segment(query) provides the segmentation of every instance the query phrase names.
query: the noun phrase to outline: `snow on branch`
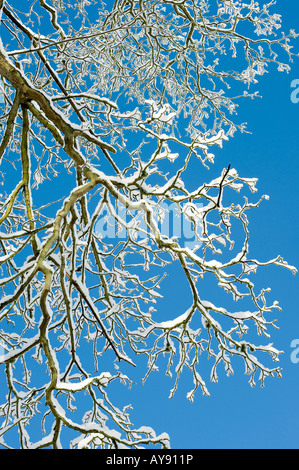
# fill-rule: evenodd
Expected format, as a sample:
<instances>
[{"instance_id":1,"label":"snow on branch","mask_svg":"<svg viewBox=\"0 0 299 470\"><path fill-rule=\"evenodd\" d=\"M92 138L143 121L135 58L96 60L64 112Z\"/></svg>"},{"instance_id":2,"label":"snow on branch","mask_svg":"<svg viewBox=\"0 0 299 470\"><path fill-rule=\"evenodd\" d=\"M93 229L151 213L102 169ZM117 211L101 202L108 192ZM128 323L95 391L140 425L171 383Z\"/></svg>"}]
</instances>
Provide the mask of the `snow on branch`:
<instances>
[{"instance_id":1,"label":"snow on branch","mask_svg":"<svg viewBox=\"0 0 299 470\"><path fill-rule=\"evenodd\" d=\"M230 376L243 363L251 385L282 373L278 363L280 352L271 342L271 328L278 328L272 312L280 308L277 301L268 301L270 288L253 284L253 274L266 266L298 271L279 255L269 260L256 260L249 248L250 211L267 202L268 196L257 197L257 178L241 176L228 162L216 167L213 179L208 176L217 151L247 128L236 119L240 99L256 97L259 76L276 69L288 72L295 54L291 44L298 34L281 32L281 16L271 12L273 2L263 5L259 2L180 0L116 0L113 5L83 0L79 2L55 1L24 2L17 10L13 2L0 0L1 18L0 63L1 86L0 105L0 177L4 192L0 196L0 372L4 390L0 396L0 447L10 447L18 431L19 448L62 448L66 429L72 430L71 448L141 448L156 445L169 449L169 435L145 426L135 428L129 415L130 405L119 408L110 399L111 383L131 388L138 374L141 381L163 367L172 382L170 397L176 392L185 369L191 376L193 385L186 397L193 402L199 391L209 396L207 381L217 382L220 366ZM167 292L163 282L172 263L184 288L184 309L165 312L162 297L169 295L176 306L176 285ZM41 436L31 437L30 422L40 422ZM214 298L204 298L205 282L212 282ZM211 364L208 374L201 367L202 356ZM220 305L218 293L226 292L227 304ZM238 57L233 70L229 58Z\"/></svg>"}]
</instances>

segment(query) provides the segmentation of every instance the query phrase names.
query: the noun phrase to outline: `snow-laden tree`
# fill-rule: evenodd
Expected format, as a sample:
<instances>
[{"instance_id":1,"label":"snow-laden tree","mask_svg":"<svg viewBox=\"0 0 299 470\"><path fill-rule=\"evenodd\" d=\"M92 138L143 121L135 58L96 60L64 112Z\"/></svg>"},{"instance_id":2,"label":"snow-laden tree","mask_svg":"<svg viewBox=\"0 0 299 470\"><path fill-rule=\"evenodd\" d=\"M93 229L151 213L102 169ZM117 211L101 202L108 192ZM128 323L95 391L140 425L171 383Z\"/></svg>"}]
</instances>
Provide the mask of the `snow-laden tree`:
<instances>
[{"instance_id":1,"label":"snow-laden tree","mask_svg":"<svg viewBox=\"0 0 299 470\"><path fill-rule=\"evenodd\" d=\"M157 435L147 426L136 429L130 420L128 408L120 409L108 398L111 382L120 381L120 387L132 385L128 371L140 368L144 356L148 368L142 372L144 379L161 364L172 379L171 397L176 391L182 371L188 368L195 384L187 395L191 402L197 389L209 394L198 359L209 359L211 381L217 381L217 369L222 366L229 375L237 358L242 359L252 386L270 376L280 376L281 370L277 363L280 352L270 342L271 327L275 327L272 310L279 308L277 301L269 305L266 289L255 289L252 276L260 266L275 265L297 271L280 257L259 261L250 256L247 210L259 206L263 197L247 196L256 192L256 179L243 177L227 163L221 174L209 182L206 169L213 165L213 149L246 128L235 119L238 98L255 96L258 77L271 70L288 71L293 54L290 43L296 32L280 33L281 17L272 13L272 2L263 5L253 0L115 0L115 4L89 0L38 0L25 2L0 0L1 18L0 69L1 80L0 151L3 192L0 201L1 296L0 305L1 374L0 443L3 447L14 446L17 433L20 448L62 447L69 437L69 447L132 448L155 445L169 447L168 434ZM175 291L165 292L162 282L172 262L189 286L185 293L185 310L166 315L158 306L161 295L175 296ZM214 278L216 287L236 302L222 305L205 297L204 281ZM192 239L170 230L169 218L192 230ZM188 186L188 170L198 174L198 187Z\"/></svg>"}]
</instances>

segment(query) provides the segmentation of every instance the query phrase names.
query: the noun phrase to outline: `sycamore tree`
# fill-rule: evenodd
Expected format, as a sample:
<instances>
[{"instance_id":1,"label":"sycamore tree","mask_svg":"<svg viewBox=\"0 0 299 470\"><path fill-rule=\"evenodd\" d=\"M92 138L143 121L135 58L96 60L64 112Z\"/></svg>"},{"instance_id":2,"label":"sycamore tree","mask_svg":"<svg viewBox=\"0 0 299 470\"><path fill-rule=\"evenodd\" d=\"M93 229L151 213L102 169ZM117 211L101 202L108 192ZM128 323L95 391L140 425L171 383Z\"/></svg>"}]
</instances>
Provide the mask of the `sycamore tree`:
<instances>
[{"instance_id":1,"label":"sycamore tree","mask_svg":"<svg viewBox=\"0 0 299 470\"><path fill-rule=\"evenodd\" d=\"M271 310L280 308L277 302L269 304L266 288L256 289L252 276L261 266L274 265L297 271L279 256L260 261L252 258L249 249L248 209L258 207L264 197L255 197L257 179L240 175L228 162L218 176L209 180L207 170L214 162L213 148L247 130L236 118L239 99L256 97L258 77L269 71L289 71L293 56L291 41L297 34L292 30L287 34L280 31L281 16L272 12L273 0L266 4L252 0L117 0L113 3L93 0L36 0L28 2L0 0L1 20L0 63L0 148L2 193L0 200L0 334L1 354L0 443L3 448L15 447L17 435L20 448L136 448L156 445L170 447L168 433L158 435L147 425L137 428L130 422L129 405L122 409L109 398L109 387L119 382L119 390L132 384L129 370L138 370L144 380L162 364L172 381L171 397L176 392L182 372L187 369L194 383L186 398L193 400L195 393L209 394L205 380L217 381L217 370L223 367L228 375L233 373L234 361L242 360L251 385L268 377L280 376L279 353L270 340L271 327L277 327ZM163 290L163 281L172 263L186 281L185 310L166 315L159 307L160 297L177 294ZM218 290L227 292L228 304L222 305L205 296L204 279L213 279ZM208 378L203 373L198 360L206 358L210 367ZM197 174L197 186L192 188L186 175L191 171ZM189 229L188 241L182 232L182 226Z\"/></svg>"}]
</instances>

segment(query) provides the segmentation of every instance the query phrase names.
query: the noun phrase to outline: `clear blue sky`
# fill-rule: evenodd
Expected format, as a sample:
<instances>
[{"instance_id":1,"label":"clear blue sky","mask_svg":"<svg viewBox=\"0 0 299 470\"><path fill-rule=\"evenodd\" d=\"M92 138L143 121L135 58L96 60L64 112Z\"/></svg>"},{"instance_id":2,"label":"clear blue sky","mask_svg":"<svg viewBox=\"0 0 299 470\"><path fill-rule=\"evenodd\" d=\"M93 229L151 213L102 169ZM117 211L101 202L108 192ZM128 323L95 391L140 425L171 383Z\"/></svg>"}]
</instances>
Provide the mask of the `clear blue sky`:
<instances>
[{"instance_id":1,"label":"clear blue sky","mask_svg":"<svg viewBox=\"0 0 299 470\"><path fill-rule=\"evenodd\" d=\"M123 390L121 398L124 404L129 402L135 406L131 416L134 423L151 425L158 432L167 431L170 435L173 448L203 449L208 448L299 448L298 422L299 418L299 364L291 362L291 341L299 337L299 309L298 305L299 275L294 277L289 271L277 267L261 270L255 279L263 286L272 288L271 298L278 300L283 311L274 311L274 315L278 320L279 330L272 329L274 345L285 353L279 358L283 372L282 379L270 378L265 382L265 388L251 388L242 363L234 366L235 374L229 378L222 372L218 384L207 383L211 396L204 398L199 390L192 405L185 397L192 385L187 373L174 397L170 400L168 396L173 383L164 373L162 367L159 373L152 374L142 388L136 387L129 392ZM249 212L251 237L251 255L260 260L268 260L279 254L291 264L299 267L298 231L299 227L298 211L299 171L299 103L291 103L291 82L299 77L299 58L293 65L289 74L279 72L275 69L262 77L259 88L262 99L240 101L239 116L240 123L246 121L252 134L238 134L217 151L214 168L210 172L211 178L230 163L243 176L259 178L258 195L267 194L271 197L268 201L264 201L260 207ZM283 30L287 33L290 28L298 30L299 4L298 0L279 0L273 10L283 15ZM179 300L169 292L167 299L169 314L184 302L184 292ZM171 279L179 290L179 280L176 285L174 273ZM115 399L119 399L119 389L115 393ZM207 366L203 357L203 369Z\"/></svg>"},{"instance_id":2,"label":"clear blue sky","mask_svg":"<svg viewBox=\"0 0 299 470\"><path fill-rule=\"evenodd\" d=\"M118 407L132 402L131 420L137 425L147 425L153 427L158 433L166 431L170 435L172 448L206 449L211 448L299 448L298 422L299 418L299 364L291 361L291 342L299 337L299 310L298 306L299 274L294 278L289 271L279 268L266 268L256 275L257 282L265 287L271 286L273 299L278 300L283 310L274 312L279 324L280 330L273 330L272 338L276 347L285 351L280 361L283 369L282 379L266 379L264 390L257 385L252 389L248 383L248 376L244 375L244 364L233 362L235 374L229 378L219 370L219 384L207 383L211 396L204 398L199 390L192 405L185 397L192 386L190 374L184 375L177 392L172 399L167 399L174 382L164 375L163 367L159 373L152 373L143 387L137 385L129 391L124 387L111 388L111 399ZM271 198L249 214L251 237L251 256L260 260L268 260L279 254L291 264L299 267L298 231L299 227L298 215L299 151L299 104L291 102L291 82L299 77L299 57L288 74L273 69L260 80L259 89L263 99L241 100L238 114L240 123L246 121L252 134L237 134L220 149L215 151L215 164L208 174L210 180L230 163L241 176L258 178L259 195L268 194ZM299 6L298 0L279 0L273 9L283 15L283 29L286 33L291 27L298 30ZM167 300L164 305L170 318L173 311L185 306L183 289L180 289L178 298L171 295L171 291L165 293ZM172 290L181 288L173 270L170 277ZM206 361L203 356L202 367L209 374Z\"/></svg>"}]
</instances>

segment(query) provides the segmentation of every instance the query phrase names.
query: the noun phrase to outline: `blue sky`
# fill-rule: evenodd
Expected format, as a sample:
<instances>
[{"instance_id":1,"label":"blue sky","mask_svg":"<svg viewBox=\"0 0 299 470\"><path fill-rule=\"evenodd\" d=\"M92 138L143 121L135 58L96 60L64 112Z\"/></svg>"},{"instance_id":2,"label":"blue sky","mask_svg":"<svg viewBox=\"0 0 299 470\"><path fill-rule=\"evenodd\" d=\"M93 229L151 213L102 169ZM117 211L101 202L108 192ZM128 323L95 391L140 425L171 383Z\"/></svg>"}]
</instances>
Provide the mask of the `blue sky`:
<instances>
[{"instance_id":1,"label":"blue sky","mask_svg":"<svg viewBox=\"0 0 299 470\"><path fill-rule=\"evenodd\" d=\"M255 277L257 283L265 287L271 286L271 298L277 299L283 311L274 311L274 317L278 319L279 330L273 329L272 339L276 347L284 352L279 362L283 369L282 378L265 380L265 389L258 385L251 389L242 363L234 363L235 374L229 378L222 372L218 384L207 383L211 396L204 397L198 392L192 404L185 397L190 388L190 377L185 376L172 400L167 398L173 381L165 376L162 367L159 373L152 374L142 388L136 387L129 392L122 390L123 403L132 403L134 409L130 414L134 423L151 425L158 432L167 431L170 435L173 448L207 449L226 448L299 448L299 434L298 430L299 410L298 390L299 386L299 364L291 361L292 348L291 342L299 337L299 310L298 306L299 276L293 276L289 271L275 267L261 269ZM237 134L217 152L214 166L210 171L211 178L230 163L242 176L258 178L259 195L268 194L271 198L249 213L251 238L250 247L252 256L260 260L269 260L279 254L291 264L299 267L298 229L299 135L298 129L299 103L291 102L291 94L295 90L290 86L293 80L299 79L299 59L293 63L290 74L279 72L273 69L262 77L258 87L262 99L240 101L239 121L248 123L247 128L252 134ZM283 29L286 33L291 28L298 29L299 5L296 0L282 0L272 9L283 15ZM184 292L181 288L179 297L171 295L172 289L180 289L179 282L174 271L171 276L170 288L167 298L167 307L170 313L184 303ZM201 366L208 371L204 358ZM115 390L115 399L120 397Z\"/></svg>"},{"instance_id":2,"label":"blue sky","mask_svg":"<svg viewBox=\"0 0 299 470\"><path fill-rule=\"evenodd\" d=\"M141 388L140 382L130 390L111 385L111 399L118 406L132 404L131 419L137 425L147 425L153 427L158 433L166 431L170 434L172 448L202 449L231 448L299 448L298 420L299 416L298 390L299 386L299 364L291 361L292 341L299 338L298 296L299 276L293 277L290 271L277 268L262 268L255 277L259 285L272 288L271 297L278 300L283 310L273 312L281 329L273 331L272 339L275 347L285 352L280 360L283 371L282 379L267 379L262 390L257 383L256 388L251 388L242 363L233 362L235 374L229 378L219 370L219 384L207 383L211 397L203 397L199 390L192 404L185 397L192 386L190 374L184 375L177 391L172 399L167 399L174 382L164 374L164 368L150 376ZM271 198L249 213L251 240L250 244L252 257L263 261L273 258L279 254L292 265L299 266L298 228L299 138L298 126L299 104L291 101L291 83L299 78L299 57L288 74L273 69L261 78L258 88L263 99L241 100L238 115L238 121L248 123L247 127L251 134L237 134L220 149L215 150L215 163L209 172L208 179L218 175L228 164L237 169L240 176L258 178L259 195L268 194ZM186 305L184 288L174 267L165 286L165 301L162 306L170 318ZM283 16L283 29L286 33L291 28L298 29L299 5L297 0L278 0L275 10ZM209 374L210 365L203 356L201 369ZM187 183L195 184L197 175L191 174ZM178 296L172 296L174 288Z\"/></svg>"}]
</instances>

